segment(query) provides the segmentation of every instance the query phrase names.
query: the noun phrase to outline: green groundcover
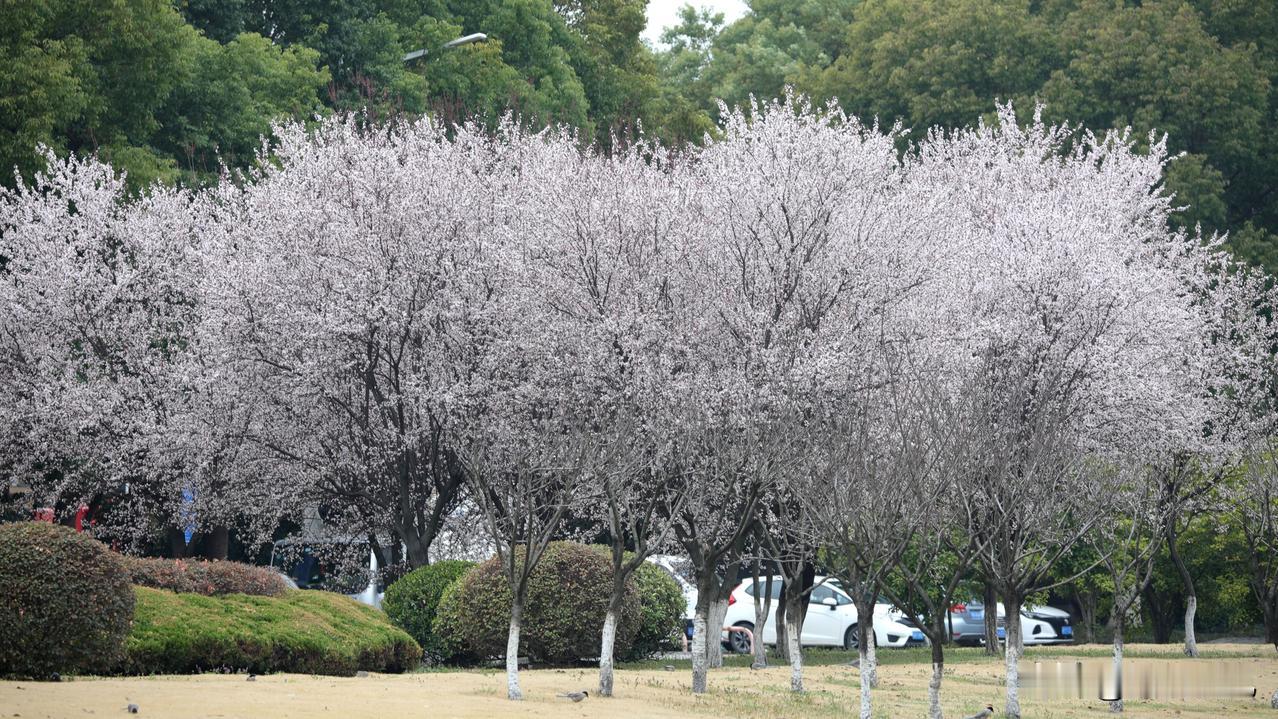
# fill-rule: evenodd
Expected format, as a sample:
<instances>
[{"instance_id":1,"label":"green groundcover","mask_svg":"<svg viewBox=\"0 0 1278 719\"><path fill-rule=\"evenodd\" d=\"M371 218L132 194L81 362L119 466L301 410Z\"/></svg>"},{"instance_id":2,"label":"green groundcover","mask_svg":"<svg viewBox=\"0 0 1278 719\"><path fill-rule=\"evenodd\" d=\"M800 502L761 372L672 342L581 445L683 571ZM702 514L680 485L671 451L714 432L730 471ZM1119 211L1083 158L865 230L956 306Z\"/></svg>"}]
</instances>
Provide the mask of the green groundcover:
<instances>
[{"instance_id":1,"label":"green groundcover","mask_svg":"<svg viewBox=\"0 0 1278 719\"><path fill-rule=\"evenodd\" d=\"M242 595L212 597L135 587L137 599L133 628L126 644L126 658L120 670L125 674L186 673L214 671L289 672L350 676L358 671L399 672L417 666L422 650L408 634L392 625L383 612L334 593L295 589L278 598Z\"/></svg>"}]
</instances>

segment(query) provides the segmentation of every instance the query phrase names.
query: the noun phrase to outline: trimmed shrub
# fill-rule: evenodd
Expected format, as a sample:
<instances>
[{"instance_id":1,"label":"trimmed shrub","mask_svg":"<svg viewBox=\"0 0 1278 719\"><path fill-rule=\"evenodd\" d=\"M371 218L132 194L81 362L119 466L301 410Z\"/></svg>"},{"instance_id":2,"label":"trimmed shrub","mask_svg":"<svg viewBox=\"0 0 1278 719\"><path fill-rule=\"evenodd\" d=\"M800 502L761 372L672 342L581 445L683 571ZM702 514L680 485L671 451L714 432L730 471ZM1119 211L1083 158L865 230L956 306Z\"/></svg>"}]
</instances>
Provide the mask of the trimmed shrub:
<instances>
[{"instance_id":1,"label":"trimmed shrub","mask_svg":"<svg viewBox=\"0 0 1278 719\"><path fill-rule=\"evenodd\" d=\"M25 522L0 525L0 673L45 678L54 672L69 673L109 670L120 658L134 612L134 595L120 556L90 537L61 526L40 522Z\"/></svg>"},{"instance_id":2,"label":"trimmed shrub","mask_svg":"<svg viewBox=\"0 0 1278 719\"><path fill-rule=\"evenodd\" d=\"M316 590L292 591L278 598L237 594L215 597L136 587L137 609L133 630L126 642L126 657L119 670L129 674L192 673L226 668L260 673L289 672L349 676L358 671L399 672L418 666L422 651L410 636L390 623L382 612L341 595Z\"/></svg>"},{"instance_id":3,"label":"trimmed shrub","mask_svg":"<svg viewBox=\"0 0 1278 719\"><path fill-rule=\"evenodd\" d=\"M640 595L641 620L639 628L629 653L621 656L630 659L646 658L659 652L677 647L683 630L686 601L678 582L659 566L646 561L638 567L633 575Z\"/></svg>"},{"instance_id":4,"label":"trimmed shrub","mask_svg":"<svg viewBox=\"0 0 1278 719\"><path fill-rule=\"evenodd\" d=\"M445 560L416 569L397 580L386 589L382 607L392 622L410 634L420 645L426 658L432 661L441 661L449 658L444 645L432 634L432 626L440 599L447 587L467 572L476 563L457 560Z\"/></svg>"},{"instance_id":5,"label":"trimmed shrub","mask_svg":"<svg viewBox=\"0 0 1278 719\"><path fill-rule=\"evenodd\" d=\"M262 596L281 596L290 588L282 575L271 569L237 562L127 557L125 561L132 583L136 585L182 593L191 593L209 596L232 594L244 594Z\"/></svg>"},{"instance_id":6,"label":"trimmed shrub","mask_svg":"<svg viewBox=\"0 0 1278 719\"><path fill-rule=\"evenodd\" d=\"M592 547L572 542L553 542L532 573L521 628L520 654L545 662L569 662L598 656L600 637L611 587L611 563ZM497 558L476 566L447 588L439 603L432 631L453 657L477 659L505 655L512 592ZM616 656L625 656L629 651L640 622L639 592L633 581L628 582L616 636Z\"/></svg>"}]
</instances>

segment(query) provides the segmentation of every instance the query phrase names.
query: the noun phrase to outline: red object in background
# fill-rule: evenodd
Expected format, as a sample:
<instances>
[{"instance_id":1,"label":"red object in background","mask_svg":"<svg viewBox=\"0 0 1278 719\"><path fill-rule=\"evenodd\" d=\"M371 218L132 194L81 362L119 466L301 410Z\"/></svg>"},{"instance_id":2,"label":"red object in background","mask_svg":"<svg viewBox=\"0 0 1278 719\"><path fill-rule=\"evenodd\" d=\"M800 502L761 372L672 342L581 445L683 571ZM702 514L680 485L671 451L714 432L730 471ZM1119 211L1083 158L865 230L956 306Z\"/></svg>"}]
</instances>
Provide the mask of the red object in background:
<instances>
[{"instance_id":1,"label":"red object in background","mask_svg":"<svg viewBox=\"0 0 1278 719\"><path fill-rule=\"evenodd\" d=\"M44 507L35 510L32 517L34 521L41 521L51 523L56 523L56 514L53 508ZM83 532L85 528L85 520L90 511L89 505L81 505L75 514L73 528L78 532ZM91 519L89 525L94 524Z\"/></svg>"}]
</instances>

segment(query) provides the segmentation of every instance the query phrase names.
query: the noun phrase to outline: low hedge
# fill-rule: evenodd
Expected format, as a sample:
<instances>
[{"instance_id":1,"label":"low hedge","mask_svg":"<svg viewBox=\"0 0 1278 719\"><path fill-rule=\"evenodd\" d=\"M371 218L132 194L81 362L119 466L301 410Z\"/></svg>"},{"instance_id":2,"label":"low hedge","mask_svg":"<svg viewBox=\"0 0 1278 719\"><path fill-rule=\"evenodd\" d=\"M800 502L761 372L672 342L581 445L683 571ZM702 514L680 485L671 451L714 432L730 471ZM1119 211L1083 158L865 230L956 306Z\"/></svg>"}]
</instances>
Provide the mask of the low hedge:
<instances>
[{"instance_id":1,"label":"low hedge","mask_svg":"<svg viewBox=\"0 0 1278 719\"><path fill-rule=\"evenodd\" d=\"M391 584L386 590L382 607L391 621L411 635L420 644L427 659L436 662L448 659L449 655L444 643L431 631L438 603L446 588L474 566L474 562L458 560L443 560L414 570Z\"/></svg>"},{"instance_id":2,"label":"low hedge","mask_svg":"<svg viewBox=\"0 0 1278 719\"><path fill-rule=\"evenodd\" d=\"M520 653L539 661L560 663L598 657L601 631L608 604L611 585L611 562L595 548L572 542L552 542L532 572L521 625ZM511 604L510 586L497 558L476 566L447 588L439 603L433 629L455 661L505 656ZM615 656L627 656L640 623L640 597L632 578L627 584L616 634Z\"/></svg>"},{"instance_id":3,"label":"low hedge","mask_svg":"<svg viewBox=\"0 0 1278 719\"><path fill-rule=\"evenodd\" d=\"M289 672L349 676L359 671L400 672L418 666L422 650L408 634L390 624L384 613L341 595L313 590L291 590L278 598L237 594L215 597L135 587L137 602L132 632L125 644L126 657L119 670L127 674L192 673L226 668L260 673Z\"/></svg>"},{"instance_id":4,"label":"low hedge","mask_svg":"<svg viewBox=\"0 0 1278 719\"><path fill-rule=\"evenodd\" d=\"M290 588L283 576L272 569L230 561L211 561L130 557L125 557L124 561L132 583L136 585L182 593L191 593L209 596L232 594L244 594L262 596L281 596Z\"/></svg>"},{"instance_id":5,"label":"low hedge","mask_svg":"<svg viewBox=\"0 0 1278 719\"><path fill-rule=\"evenodd\" d=\"M40 522L23 522L0 525L0 675L18 675L44 679L56 673L96 672L107 670L119 660L134 612L134 598L120 556L90 537L61 526Z\"/></svg>"}]
</instances>

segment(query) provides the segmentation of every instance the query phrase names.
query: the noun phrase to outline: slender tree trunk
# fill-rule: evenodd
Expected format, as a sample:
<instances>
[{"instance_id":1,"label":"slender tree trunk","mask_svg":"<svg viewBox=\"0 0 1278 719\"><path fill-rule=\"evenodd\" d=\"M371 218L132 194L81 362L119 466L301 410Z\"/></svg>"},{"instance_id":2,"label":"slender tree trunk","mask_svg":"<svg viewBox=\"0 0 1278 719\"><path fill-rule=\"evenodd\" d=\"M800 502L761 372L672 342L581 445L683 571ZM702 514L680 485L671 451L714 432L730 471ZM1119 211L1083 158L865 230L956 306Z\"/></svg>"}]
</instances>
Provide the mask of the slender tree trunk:
<instances>
[{"instance_id":1,"label":"slender tree trunk","mask_svg":"<svg viewBox=\"0 0 1278 719\"><path fill-rule=\"evenodd\" d=\"M713 583L710 578L698 577L698 597L694 612L693 627L693 636L691 652L692 668L692 690L694 694L701 694L707 691L709 629L709 613L712 599L710 595L713 590ZM718 634L716 631L716 642Z\"/></svg>"},{"instance_id":2,"label":"slender tree trunk","mask_svg":"<svg viewBox=\"0 0 1278 719\"><path fill-rule=\"evenodd\" d=\"M621 598L614 588L606 614L602 630L599 670L600 670L598 693L602 697L609 697L613 696L615 639L617 624L617 618L620 612Z\"/></svg>"},{"instance_id":3,"label":"slender tree trunk","mask_svg":"<svg viewBox=\"0 0 1278 719\"><path fill-rule=\"evenodd\" d=\"M764 641L764 635L767 618L771 610L771 591L773 584L772 574L768 575L766 581L760 582L759 575L759 563L756 559L754 564L755 596L755 615L754 630L755 634L753 650L753 666L757 668L767 667L766 650L766 645Z\"/></svg>"},{"instance_id":4,"label":"slender tree trunk","mask_svg":"<svg viewBox=\"0 0 1278 719\"><path fill-rule=\"evenodd\" d=\"M1022 604L1022 598L1014 593L1006 593L1004 600L1005 605L1006 665L1006 716L1010 719L1020 719L1021 713L1019 698L1019 660L1021 649L1021 633L1020 612Z\"/></svg>"},{"instance_id":5,"label":"slender tree trunk","mask_svg":"<svg viewBox=\"0 0 1278 719\"><path fill-rule=\"evenodd\" d=\"M1088 592L1086 593L1076 593L1076 601L1078 605L1083 627L1083 642L1089 644L1095 641L1096 633L1095 628L1096 606L1097 602L1094 593Z\"/></svg>"},{"instance_id":6,"label":"slender tree trunk","mask_svg":"<svg viewBox=\"0 0 1278 719\"><path fill-rule=\"evenodd\" d=\"M778 602L776 613L774 619L774 629L776 633L776 648L783 662L788 663L789 659L787 621L787 603L785 599L784 589L782 595Z\"/></svg>"},{"instance_id":7,"label":"slender tree trunk","mask_svg":"<svg viewBox=\"0 0 1278 719\"><path fill-rule=\"evenodd\" d=\"M204 536L203 556L208 559L213 560L226 560L229 552L229 531L227 527L223 526L217 526Z\"/></svg>"},{"instance_id":8,"label":"slender tree trunk","mask_svg":"<svg viewBox=\"0 0 1278 719\"><path fill-rule=\"evenodd\" d=\"M987 580L984 584L984 594L983 598L984 608L984 623L985 643L984 654L991 656L999 655L999 641L997 631L997 596L992 581Z\"/></svg>"},{"instance_id":9,"label":"slender tree trunk","mask_svg":"<svg viewBox=\"0 0 1278 719\"><path fill-rule=\"evenodd\" d=\"M800 630L796 625L795 618L796 613L791 613L789 621L788 641L789 649L789 660L791 671L791 689L795 692L803 692L803 676L802 653L799 639L801 635Z\"/></svg>"},{"instance_id":10,"label":"slender tree trunk","mask_svg":"<svg viewBox=\"0 0 1278 719\"><path fill-rule=\"evenodd\" d=\"M1197 603L1197 599L1195 594L1191 594L1186 597L1185 622L1185 641L1184 652L1187 656L1195 658L1199 656L1196 639L1195 626L1195 619Z\"/></svg>"},{"instance_id":11,"label":"slender tree trunk","mask_svg":"<svg viewBox=\"0 0 1278 719\"><path fill-rule=\"evenodd\" d=\"M1144 609L1148 612L1150 620L1154 644L1166 644L1170 642L1172 619L1163 599L1158 593L1151 581L1142 591Z\"/></svg>"},{"instance_id":12,"label":"slender tree trunk","mask_svg":"<svg viewBox=\"0 0 1278 719\"><path fill-rule=\"evenodd\" d=\"M874 639L873 620L874 605L872 600L866 601L863 591L858 591L854 603L857 609L857 622L859 658L860 708L860 719L872 719L872 703L871 690L877 686L876 648Z\"/></svg>"},{"instance_id":13,"label":"slender tree trunk","mask_svg":"<svg viewBox=\"0 0 1278 719\"><path fill-rule=\"evenodd\" d=\"M872 654L873 632L870 622L865 621L866 614L858 608L859 675L860 697L860 719L872 719L872 699L871 692L874 683L873 658Z\"/></svg>"},{"instance_id":14,"label":"slender tree trunk","mask_svg":"<svg viewBox=\"0 0 1278 719\"><path fill-rule=\"evenodd\" d=\"M175 527L170 527L166 531L168 541L170 557L178 559L187 557L189 548L185 540L184 533L182 529Z\"/></svg>"},{"instance_id":15,"label":"slender tree trunk","mask_svg":"<svg viewBox=\"0 0 1278 719\"><path fill-rule=\"evenodd\" d=\"M707 636L707 660L709 668L722 668L724 652L723 650L722 633L728 607L727 598L716 598L711 607L711 615L708 619L710 636Z\"/></svg>"},{"instance_id":16,"label":"slender tree trunk","mask_svg":"<svg viewBox=\"0 0 1278 719\"><path fill-rule=\"evenodd\" d=\"M508 700L522 700L523 696L518 682L518 658L520 639L520 631L523 606L523 599L516 595L512 602L511 614L506 652L506 666L508 689Z\"/></svg>"},{"instance_id":17,"label":"slender tree trunk","mask_svg":"<svg viewBox=\"0 0 1278 719\"><path fill-rule=\"evenodd\" d=\"M1184 586L1186 595L1185 610L1185 639L1184 652L1187 656L1194 657L1199 656L1194 626L1197 603L1196 592L1193 579L1177 549L1175 521L1167 523L1166 540L1170 558L1175 566Z\"/></svg>"},{"instance_id":18,"label":"slender tree trunk","mask_svg":"<svg viewBox=\"0 0 1278 719\"><path fill-rule=\"evenodd\" d=\"M1123 637L1124 627L1123 612L1116 604L1111 621L1113 628L1113 647L1112 668L1115 684L1115 698L1109 702L1110 711L1116 713L1124 712L1123 695Z\"/></svg>"},{"instance_id":19,"label":"slender tree trunk","mask_svg":"<svg viewBox=\"0 0 1278 719\"><path fill-rule=\"evenodd\" d=\"M872 688L877 688L879 685L879 678L877 672L877 644L876 635L873 628L873 616L871 615L867 628L867 641L866 650L867 662L865 665L865 670Z\"/></svg>"},{"instance_id":20,"label":"slender tree trunk","mask_svg":"<svg viewBox=\"0 0 1278 719\"><path fill-rule=\"evenodd\" d=\"M933 641L931 649L932 673L928 686L928 698L929 702L928 719L944 719L940 701L940 692L943 678L944 658L943 643Z\"/></svg>"}]
</instances>

